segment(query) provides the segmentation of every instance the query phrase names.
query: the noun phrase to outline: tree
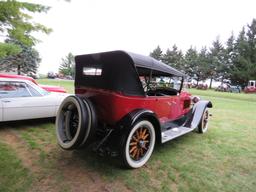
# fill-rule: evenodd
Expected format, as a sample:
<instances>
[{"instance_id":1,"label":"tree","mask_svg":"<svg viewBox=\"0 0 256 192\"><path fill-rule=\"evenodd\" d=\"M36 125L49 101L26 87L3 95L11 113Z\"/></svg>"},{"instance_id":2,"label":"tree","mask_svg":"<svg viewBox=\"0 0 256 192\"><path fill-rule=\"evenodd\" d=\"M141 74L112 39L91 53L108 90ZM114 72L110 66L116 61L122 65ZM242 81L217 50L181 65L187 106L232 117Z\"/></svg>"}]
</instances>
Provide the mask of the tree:
<instances>
[{"instance_id":1,"label":"tree","mask_svg":"<svg viewBox=\"0 0 256 192\"><path fill-rule=\"evenodd\" d=\"M154 49L150 54L150 56L160 61L161 59L162 61L162 55L163 57L162 51L159 45L158 44L157 48Z\"/></svg>"},{"instance_id":2,"label":"tree","mask_svg":"<svg viewBox=\"0 0 256 192\"><path fill-rule=\"evenodd\" d=\"M223 70L227 73L223 73L223 78L227 79L231 79L230 78L232 71L232 67L234 64L235 59L236 55L235 48L235 37L233 33L233 31L231 35L228 39L226 43L226 47L224 51L225 52L224 57L224 61L225 65L223 66Z\"/></svg>"},{"instance_id":3,"label":"tree","mask_svg":"<svg viewBox=\"0 0 256 192\"><path fill-rule=\"evenodd\" d=\"M224 61L224 57L225 51L224 53L224 48L218 37L217 37L215 41L213 41L212 46L210 49L209 58L210 60L208 69L207 73L210 79L210 84L209 88L213 87L212 86L212 80L215 79L219 79L223 80L224 73L226 72L224 69L224 65L225 65Z\"/></svg>"},{"instance_id":4,"label":"tree","mask_svg":"<svg viewBox=\"0 0 256 192\"><path fill-rule=\"evenodd\" d=\"M184 58L184 67L185 73L191 77L192 78L194 78L196 75L198 71L198 63L199 65L198 58L198 54L196 49L191 46L187 51Z\"/></svg>"},{"instance_id":5,"label":"tree","mask_svg":"<svg viewBox=\"0 0 256 192\"><path fill-rule=\"evenodd\" d=\"M244 26L239 34L237 39L235 43L235 55L234 62L231 68L231 80L239 84L245 84L249 81L248 80L256 78L255 69L255 64L253 60L254 56L252 55L253 53L253 49L250 44L251 40L249 42L249 38L246 34L246 31Z\"/></svg>"},{"instance_id":6,"label":"tree","mask_svg":"<svg viewBox=\"0 0 256 192\"><path fill-rule=\"evenodd\" d=\"M179 48L174 44L172 48L173 49L169 49L169 47L164 55L163 54L162 61L165 63L177 69L182 70L183 67L182 67L184 63L182 51L177 49Z\"/></svg>"},{"instance_id":7,"label":"tree","mask_svg":"<svg viewBox=\"0 0 256 192\"><path fill-rule=\"evenodd\" d=\"M74 77L75 69L74 71L75 65L74 57L72 53L70 53L64 58L62 58L62 62L59 68L59 72L66 76L70 76Z\"/></svg>"},{"instance_id":8,"label":"tree","mask_svg":"<svg viewBox=\"0 0 256 192\"><path fill-rule=\"evenodd\" d=\"M209 76L208 74L210 69L209 70L210 66L209 64L210 62L210 55L207 48L206 47L202 47L202 49L200 51L198 60L199 64L199 72L198 74L200 78L200 80L205 80L210 77Z\"/></svg>"},{"instance_id":9,"label":"tree","mask_svg":"<svg viewBox=\"0 0 256 192\"><path fill-rule=\"evenodd\" d=\"M4 1L0 1L0 35L10 39L15 39L21 43L26 46L31 46L35 45L38 41L38 40L30 34L35 31L40 31L47 34L52 30L40 24L31 21L32 17L29 13L36 13L47 12L49 9L49 7L38 4L17 1L15 0L6 0ZM22 51L16 44L0 43L0 58L3 57L14 54L16 54L21 51Z\"/></svg>"},{"instance_id":10,"label":"tree","mask_svg":"<svg viewBox=\"0 0 256 192\"><path fill-rule=\"evenodd\" d=\"M11 71L17 71L17 73L18 75L23 74L36 73L39 66L39 64L41 60L39 56L39 54L35 49L30 46L25 45L17 40L9 39L7 40L6 41L6 45L13 44L17 45L21 48L21 52L18 52L20 53L14 55L10 55L0 60L0 70Z\"/></svg>"},{"instance_id":11,"label":"tree","mask_svg":"<svg viewBox=\"0 0 256 192\"><path fill-rule=\"evenodd\" d=\"M249 46L249 57L250 61L249 65L250 69L249 77L248 81L250 79L256 79L256 19L253 19L253 20L251 24L252 25L248 25L247 37Z\"/></svg>"}]
</instances>

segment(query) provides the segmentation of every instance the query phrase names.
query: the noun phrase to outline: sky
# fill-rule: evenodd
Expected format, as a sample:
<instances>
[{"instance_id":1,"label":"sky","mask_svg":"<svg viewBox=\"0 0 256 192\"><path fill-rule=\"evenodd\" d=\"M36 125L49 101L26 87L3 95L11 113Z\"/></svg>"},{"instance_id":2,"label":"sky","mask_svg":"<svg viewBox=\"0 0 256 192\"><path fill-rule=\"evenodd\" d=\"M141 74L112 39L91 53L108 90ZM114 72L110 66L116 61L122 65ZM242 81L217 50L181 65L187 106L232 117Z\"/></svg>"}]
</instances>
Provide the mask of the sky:
<instances>
[{"instance_id":1,"label":"sky","mask_svg":"<svg viewBox=\"0 0 256 192\"><path fill-rule=\"evenodd\" d=\"M35 46L39 52L42 59L38 73L57 72L62 59L70 52L75 55L115 50L124 50L141 54L147 55L159 45L164 51L175 44L184 52L192 46L200 50L202 46L210 47L213 41L218 37L224 44L232 32L237 36L242 27L251 23L253 18L256 18L256 0L135 0L72 0L69 2L62 0L31 0L31 2L47 5L51 7L47 14L42 13L34 15L34 21L41 23L53 29L52 33L48 35L37 33L33 34L42 41Z\"/></svg>"}]
</instances>

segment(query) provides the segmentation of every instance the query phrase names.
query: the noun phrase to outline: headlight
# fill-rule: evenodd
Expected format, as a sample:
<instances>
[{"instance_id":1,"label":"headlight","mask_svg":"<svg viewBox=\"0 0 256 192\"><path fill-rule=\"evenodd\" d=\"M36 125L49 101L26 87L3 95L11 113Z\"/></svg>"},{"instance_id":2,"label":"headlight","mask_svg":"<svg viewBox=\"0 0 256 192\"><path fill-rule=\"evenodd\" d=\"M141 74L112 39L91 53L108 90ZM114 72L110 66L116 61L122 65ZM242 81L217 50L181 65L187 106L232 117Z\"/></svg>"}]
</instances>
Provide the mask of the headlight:
<instances>
[{"instance_id":1,"label":"headlight","mask_svg":"<svg viewBox=\"0 0 256 192\"><path fill-rule=\"evenodd\" d=\"M193 96L191 100L192 100L193 103L197 103L200 99L201 98L197 96Z\"/></svg>"}]
</instances>

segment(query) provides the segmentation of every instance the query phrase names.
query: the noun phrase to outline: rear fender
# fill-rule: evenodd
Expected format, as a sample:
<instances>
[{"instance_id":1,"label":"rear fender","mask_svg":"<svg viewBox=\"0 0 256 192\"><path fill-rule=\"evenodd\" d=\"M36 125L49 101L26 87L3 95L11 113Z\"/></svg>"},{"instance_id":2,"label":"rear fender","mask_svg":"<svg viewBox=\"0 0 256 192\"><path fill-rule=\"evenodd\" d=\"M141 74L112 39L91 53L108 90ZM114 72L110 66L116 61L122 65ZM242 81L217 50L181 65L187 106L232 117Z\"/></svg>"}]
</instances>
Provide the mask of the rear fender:
<instances>
[{"instance_id":1,"label":"rear fender","mask_svg":"<svg viewBox=\"0 0 256 192\"><path fill-rule=\"evenodd\" d=\"M188 119L185 124L185 127L189 127L193 129L197 128L200 122L205 109L207 108L211 108L213 107L211 101L203 100L201 100L194 104L194 105L190 112L192 114L190 114Z\"/></svg>"},{"instance_id":2,"label":"rear fender","mask_svg":"<svg viewBox=\"0 0 256 192\"><path fill-rule=\"evenodd\" d=\"M156 137L157 141L161 141L161 134L160 127L160 123L156 115L153 111L145 109L137 109L129 113L119 121L115 130L114 129L115 135L118 135L118 137L126 132L130 131L130 128L135 124L136 124L139 119L146 119L150 121L153 125L155 129L156 133Z\"/></svg>"}]
</instances>

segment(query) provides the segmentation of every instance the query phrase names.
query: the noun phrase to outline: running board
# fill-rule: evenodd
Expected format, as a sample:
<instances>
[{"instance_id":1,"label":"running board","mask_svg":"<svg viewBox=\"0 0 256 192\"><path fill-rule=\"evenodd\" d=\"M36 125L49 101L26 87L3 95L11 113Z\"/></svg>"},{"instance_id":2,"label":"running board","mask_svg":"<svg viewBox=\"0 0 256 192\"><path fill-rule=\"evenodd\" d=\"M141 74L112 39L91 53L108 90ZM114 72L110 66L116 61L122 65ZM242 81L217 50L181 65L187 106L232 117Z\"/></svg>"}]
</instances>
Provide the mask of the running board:
<instances>
[{"instance_id":1,"label":"running board","mask_svg":"<svg viewBox=\"0 0 256 192\"><path fill-rule=\"evenodd\" d=\"M185 134L193 131L194 129L186 127L177 127L175 128L174 128L167 130L163 132L162 133L162 143L164 143L171 140L176 138Z\"/></svg>"}]
</instances>

